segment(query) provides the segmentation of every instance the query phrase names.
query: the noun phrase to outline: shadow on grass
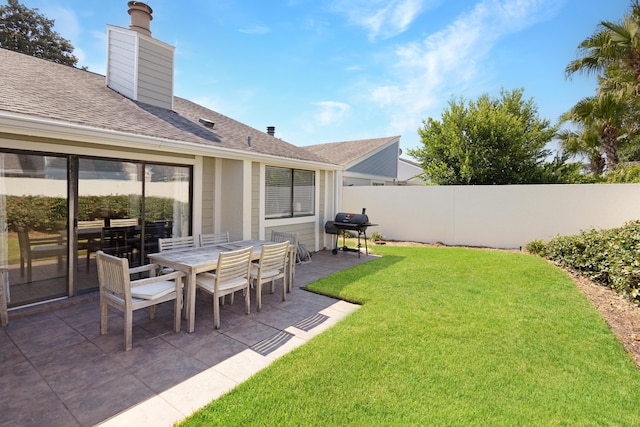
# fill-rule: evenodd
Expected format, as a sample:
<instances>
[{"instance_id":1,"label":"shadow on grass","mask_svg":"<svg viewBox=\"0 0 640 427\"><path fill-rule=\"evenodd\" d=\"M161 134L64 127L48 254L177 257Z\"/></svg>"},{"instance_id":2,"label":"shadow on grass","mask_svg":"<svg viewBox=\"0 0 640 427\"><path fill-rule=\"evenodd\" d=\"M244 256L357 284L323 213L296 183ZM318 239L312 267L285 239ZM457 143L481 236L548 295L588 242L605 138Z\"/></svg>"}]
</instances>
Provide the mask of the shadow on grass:
<instances>
[{"instance_id":1,"label":"shadow on grass","mask_svg":"<svg viewBox=\"0 0 640 427\"><path fill-rule=\"evenodd\" d=\"M311 283L306 286L306 290L319 294L336 298L358 304L362 304L366 302L364 299L353 296L345 289L357 282L362 282L365 278L376 274L381 271L391 267L396 264L404 260L407 257L394 255L386 255L377 259L337 272Z\"/></svg>"}]
</instances>

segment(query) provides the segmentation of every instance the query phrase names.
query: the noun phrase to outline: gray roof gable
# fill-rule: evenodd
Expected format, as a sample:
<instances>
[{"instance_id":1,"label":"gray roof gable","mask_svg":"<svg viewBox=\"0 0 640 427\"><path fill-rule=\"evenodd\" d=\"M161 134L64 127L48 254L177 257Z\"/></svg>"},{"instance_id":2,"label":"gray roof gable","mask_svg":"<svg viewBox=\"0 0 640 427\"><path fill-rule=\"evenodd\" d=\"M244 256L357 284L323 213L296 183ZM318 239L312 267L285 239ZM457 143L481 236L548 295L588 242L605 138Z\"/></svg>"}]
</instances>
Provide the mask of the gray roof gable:
<instances>
[{"instance_id":1,"label":"gray roof gable","mask_svg":"<svg viewBox=\"0 0 640 427\"><path fill-rule=\"evenodd\" d=\"M324 158L329 162L343 166L347 166L352 165L369 157L374 153L389 145L399 142L400 136L393 136L388 137L329 143L313 145L304 148Z\"/></svg>"},{"instance_id":2,"label":"gray roof gable","mask_svg":"<svg viewBox=\"0 0 640 427\"><path fill-rule=\"evenodd\" d=\"M174 97L174 111L136 102L108 88L102 75L58 64L0 48L0 112L16 113L100 129L125 133L219 148L238 150L291 159L327 163L324 158L304 148L293 145L221 114L179 97ZM215 123L214 128L208 128L198 121L201 117ZM251 137L251 148L247 143L247 137Z\"/></svg>"}]
</instances>

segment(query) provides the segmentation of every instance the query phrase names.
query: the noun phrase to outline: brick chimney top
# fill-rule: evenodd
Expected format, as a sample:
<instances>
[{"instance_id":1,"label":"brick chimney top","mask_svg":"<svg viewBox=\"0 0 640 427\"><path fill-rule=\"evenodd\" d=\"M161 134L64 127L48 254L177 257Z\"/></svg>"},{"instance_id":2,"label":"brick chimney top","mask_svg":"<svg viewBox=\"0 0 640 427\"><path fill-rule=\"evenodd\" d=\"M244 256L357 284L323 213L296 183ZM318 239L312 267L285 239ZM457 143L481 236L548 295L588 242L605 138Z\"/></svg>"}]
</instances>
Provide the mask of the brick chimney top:
<instances>
[{"instance_id":1,"label":"brick chimney top","mask_svg":"<svg viewBox=\"0 0 640 427\"><path fill-rule=\"evenodd\" d=\"M149 36L151 36L150 25L150 21L153 19L152 14L152 9L146 3L135 1L129 1L128 4L129 8L128 12L131 17L131 23L129 28L142 34Z\"/></svg>"}]
</instances>

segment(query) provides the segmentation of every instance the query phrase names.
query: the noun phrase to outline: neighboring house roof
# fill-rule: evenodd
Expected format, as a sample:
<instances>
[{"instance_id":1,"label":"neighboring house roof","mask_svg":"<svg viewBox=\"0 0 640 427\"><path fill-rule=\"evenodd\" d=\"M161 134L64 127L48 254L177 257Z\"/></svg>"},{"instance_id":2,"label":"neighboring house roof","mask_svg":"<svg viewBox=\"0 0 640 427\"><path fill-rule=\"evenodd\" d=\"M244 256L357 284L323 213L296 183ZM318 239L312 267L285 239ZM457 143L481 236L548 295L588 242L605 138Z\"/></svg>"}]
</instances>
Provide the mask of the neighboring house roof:
<instances>
[{"instance_id":1,"label":"neighboring house roof","mask_svg":"<svg viewBox=\"0 0 640 427\"><path fill-rule=\"evenodd\" d=\"M108 88L102 75L59 64L0 48L0 118L7 115L2 113L18 114L98 129L173 141L206 147L245 151L249 153L313 162L326 163L324 158L302 147L296 146L185 99L174 96L174 110L163 109L134 101ZM198 121L202 118L214 123L214 128L208 128ZM251 136L251 147L247 144Z\"/></svg>"},{"instance_id":2,"label":"neighboring house roof","mask_svg":"<svg viewBox=\"0 0 640 427\"><path fill-rule=\"evenodd\" d=\"M422 169L421 165L418 163L412 160L404 158L399 158L399 161L418 168Z\"/></svg>"},{"instance_id":3,"label":"neighboring house roof","mask_svg":"<svg viewBox=\"0 0 640 427\"><path fill-rule=\"evenodd\" d=\"M400 136L389 137L338 142L305 146L306 149L324 158L329 162L343 166L346 168L356 163L389 145L394 143L399 142Z\"/></svg>"}]
</instances>

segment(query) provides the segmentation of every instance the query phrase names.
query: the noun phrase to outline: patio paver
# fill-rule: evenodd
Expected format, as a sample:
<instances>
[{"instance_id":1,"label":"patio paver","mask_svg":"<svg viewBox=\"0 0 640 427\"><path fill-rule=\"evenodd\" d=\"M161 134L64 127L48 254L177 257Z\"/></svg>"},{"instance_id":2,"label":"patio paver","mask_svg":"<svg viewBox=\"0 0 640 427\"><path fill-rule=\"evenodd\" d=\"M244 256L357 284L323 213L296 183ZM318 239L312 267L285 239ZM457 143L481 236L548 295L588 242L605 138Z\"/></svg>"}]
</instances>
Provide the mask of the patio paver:
<instances>
[{"instance_id":1,"label":"patio paver","mask_svg":"<svg viewBox=\"0 0 640 427\"><path fill-rule=\"evenodd\" d=\"M170 426L231 389L280 357L336 323L356 309L356 305L311 293L303 289L306 284L339 270L374 259L371 255L358 258L355 253L340 253L334 257L329 250L313 254L312 262L297 266L293 289L284 303L277 291L272 295L263 289L263 310L257 313L253 304L250 316L243 314L243 298L236 298L232 306L228 301L222 308L220 330L213 329L211 296L202 293L197 297L195 333L172 332L172 303L159 305L155 320L148 320L146 309L135 313L133 347L128 353L123 351L123 320L120 313L110 310L108 335L99 335L99 307L95 297L84 297L67 301L64 308L52 309L56 304L10 312L10 325L0 329L0 389L6 390L0 403L0 426L39 426L43 425L78 426L105 425ZM24 317L25 311L40 311Z\"/></svg>"}]
</instances>

